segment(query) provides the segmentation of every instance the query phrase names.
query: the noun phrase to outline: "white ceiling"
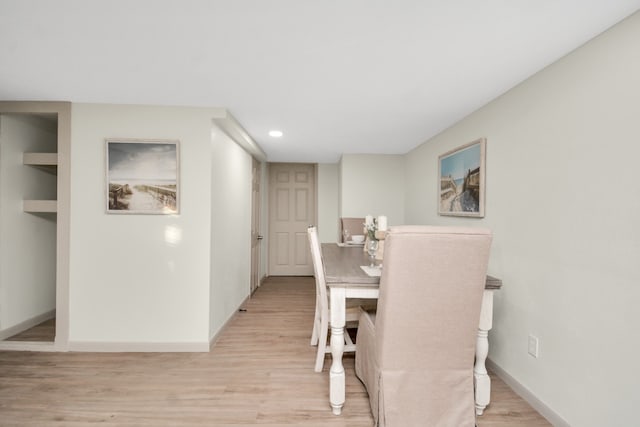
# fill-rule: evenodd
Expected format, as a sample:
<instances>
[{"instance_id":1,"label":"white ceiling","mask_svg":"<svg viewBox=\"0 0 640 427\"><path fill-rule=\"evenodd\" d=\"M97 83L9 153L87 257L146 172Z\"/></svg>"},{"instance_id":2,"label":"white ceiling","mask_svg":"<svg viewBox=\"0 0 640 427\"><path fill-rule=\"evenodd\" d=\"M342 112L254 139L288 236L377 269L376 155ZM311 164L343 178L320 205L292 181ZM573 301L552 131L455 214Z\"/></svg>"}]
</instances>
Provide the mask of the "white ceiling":
<instances>
[{"instance_id":1,"label":"white ceiling","mask_svg":"<svg viewBox=\"0 0 640 427\"><path fill-rule=\"evenodd\" d=\"M61 100L80 102L226 107L267 154L269 161L336 162L342 153L405 153L639 9L640 0L302 0L0 0L0 100ZM285 136L277 140L266 135L271 128L281 129Z\"/></svg>"}]
</instances>

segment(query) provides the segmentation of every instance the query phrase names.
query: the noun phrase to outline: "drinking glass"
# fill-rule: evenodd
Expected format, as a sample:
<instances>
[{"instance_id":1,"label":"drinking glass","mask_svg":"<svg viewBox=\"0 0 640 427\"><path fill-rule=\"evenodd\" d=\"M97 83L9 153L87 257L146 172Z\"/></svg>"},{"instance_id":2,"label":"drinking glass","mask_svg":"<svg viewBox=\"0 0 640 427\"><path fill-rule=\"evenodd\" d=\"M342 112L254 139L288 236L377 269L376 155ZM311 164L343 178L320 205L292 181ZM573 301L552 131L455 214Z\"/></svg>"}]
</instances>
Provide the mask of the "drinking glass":
<instances>
[{"instance_id":1,"label":"drinking glass","mask_svg":"<svg viewBox=\"0 0 640 427\"><path fill-rule=\"evenodd\" d=\"M375 267L375 258L378 247L378 241L376 240L369 240L367 244L367 251L369 255L370 259L370 267Z\"/></svg>"}]
</instances>

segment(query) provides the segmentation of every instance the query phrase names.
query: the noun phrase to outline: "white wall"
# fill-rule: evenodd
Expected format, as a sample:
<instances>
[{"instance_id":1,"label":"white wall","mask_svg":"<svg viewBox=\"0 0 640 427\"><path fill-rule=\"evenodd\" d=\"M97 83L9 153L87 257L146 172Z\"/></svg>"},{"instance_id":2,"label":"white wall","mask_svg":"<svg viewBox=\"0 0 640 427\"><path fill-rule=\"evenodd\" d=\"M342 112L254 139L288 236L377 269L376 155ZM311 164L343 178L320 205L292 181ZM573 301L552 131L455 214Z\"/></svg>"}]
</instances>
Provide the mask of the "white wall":
<instances>
[{"instance_id":1,"label":"white wall","mask_svg":"<svg viewBox=\"0 0 640 427\"><path fill-rule=\"evenodd\" d=\"M638 220L640 201L636 187L640 145L637 140L640 133L640 13L630 18L406 155L407 185L406 223L488 226L495 232L489 271L503 280L503 289L496 293L493 330L490 334L490 359L572 426L590 427L636 425L640 394L638 390L639 367L640 283L640 227ZM478 220L437 216L437 155L480 137L487 137L486 218ZM527 338L530 333L540 338L540 353L537 359L527 355Z\"/></svg>"},{"instance_id":2,"label":"white wall","mask_svg":"<svg viewBox=\"0 0 640 427\"><path fill-rule=\"evenodd\" d=\"M389 225L403 224L405 219L404 205L405 199L403 189L405 184L404 177L404 159L402 155L354 154L344 154L341 159L339 167L340 184L339 201L340 217L363 217L368 214L376 216L381 215L387 215Z\"/></svg>"},{"instance_id":3,"label":"white wall","mask_svg":"<svg viewBox=\"0 0 640 427\"><path fill-rule=\"evenodd\" d=\"M69 349L92 348L104 344L110 349L116 349L119 342L125 350L129 344L152 350L157 343L162 350L175 343L176 349L207 350L211 328L209 315L211 242L212 168L216 161L212 159L211 118L220 111L214 109L82 104L72 104L71 164L71 205L69 306L70 320ZM180 141L180 215L118 215L106 213L105 137L153 139L176 139Z\"/></svg>"},{"instance_id":4,"label":"white wall","mask_svg":"<svg viewBox=\"0 0 640 427\"><path fill-rule=\"evenodd\" d=\"M320 242L336 242L338 239L338 221L339 217L338 202L339 185L338 168L338 164L317 164L317 193L318 218L317 222L319 238Z\"/></svg>"},{"instance_id":5,"label":"white wall","mask_svg":"<svg viewBox=\"0 0 640 427\"><path fill-rule=\"evenodd\" d=\"M215 126L212 133L211 174L211 249L210 266L211 270L210 319L210 338L217 334L226 321L236 312L239 306L250 294L251 244L252 160L251 156Z\"/></svg>"},{"instance_id":6,"label":"white wall","mask_svg":"<svg viewBox=\"0 0 640 427\"><path fill-rule=\"evenodd\" d=\"M56 175L23 164L22 156L24 152L56 152L57 131L56 122L33 115L19 114L2 114L0 118L0 336L2 331L49 312L55 309L56 275L56 219L55 214L36 215L22 212L23 199L56 199Z\"/></svg>"}]
</instances>

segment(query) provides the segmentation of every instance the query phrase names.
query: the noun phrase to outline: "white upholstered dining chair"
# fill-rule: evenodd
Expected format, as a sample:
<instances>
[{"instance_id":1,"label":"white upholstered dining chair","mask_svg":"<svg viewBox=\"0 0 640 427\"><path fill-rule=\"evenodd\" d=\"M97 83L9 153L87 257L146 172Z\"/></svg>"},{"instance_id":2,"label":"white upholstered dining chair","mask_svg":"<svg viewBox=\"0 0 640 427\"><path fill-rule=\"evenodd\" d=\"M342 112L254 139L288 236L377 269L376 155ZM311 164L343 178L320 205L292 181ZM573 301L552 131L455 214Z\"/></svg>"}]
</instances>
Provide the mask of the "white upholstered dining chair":
<instances>
[{"instance_id":1,"label":"white upholstered dining chair","mask_svg":"<svg viewBox=\"0 0 640 427\"><path fill-rule=\"evenodd\" d=\"M308 228L308 236L314 269L315 282L316 288L316 303L313 327L310 345L317 345L316 359L314 368L315 372L320 372L323 370L325 354L330 352L330 348L327 341L329 327L330 311L320 245L318 237L317 228L312 226ZM360 306L363 302L362 301L353 299L354 300L347 300L346 317L347 326L356 326L360 312ZM345 352L355 352L355 345L347 332L345 330ZM371 309L375 301L370 300L364 302L365 308Z\"/></svg>"},{"instance_id":2,"label":"white upholstered dining chair","mask_svg":"<svg viewBox=\"0 0 640 427\"><path fill-rule=\"evenodd\" d=\"M388 427L403 426L473 427L475 423L473 369L477 332L492 235L487 229L451 227L402 226L391 228L386 238L383 270L381 277L377 312L363 312L360 317L357 336L356 373L367 389L375 425Z\"/></svg>"}]
</instances>

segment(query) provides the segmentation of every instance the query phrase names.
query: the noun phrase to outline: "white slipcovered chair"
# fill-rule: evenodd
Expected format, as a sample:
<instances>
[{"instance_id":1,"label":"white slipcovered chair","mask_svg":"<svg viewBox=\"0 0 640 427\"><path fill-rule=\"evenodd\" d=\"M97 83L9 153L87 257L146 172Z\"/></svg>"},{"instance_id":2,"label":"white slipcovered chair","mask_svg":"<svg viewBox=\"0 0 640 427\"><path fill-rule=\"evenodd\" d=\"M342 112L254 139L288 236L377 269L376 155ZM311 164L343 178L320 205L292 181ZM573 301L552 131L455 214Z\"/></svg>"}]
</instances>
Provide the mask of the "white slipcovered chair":
<instances>
[{"instance_id":1,"label":"white slipcovered chair","mask_svg":"<svg viewBox=\"0 0 640 427\"><path fill-rule=\"evenodd\" d=\"M475 423L473 369L477 332L492 235L489 230L472 228L416 226L391 227L386 238L384 260L377 311L361 313L357 335L356 372L368 391L375 426L398 427L416 426L427 427L473 427Z\"/></svg>"}]
</instances>

